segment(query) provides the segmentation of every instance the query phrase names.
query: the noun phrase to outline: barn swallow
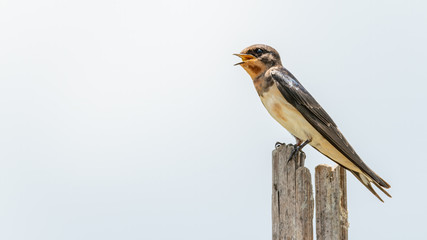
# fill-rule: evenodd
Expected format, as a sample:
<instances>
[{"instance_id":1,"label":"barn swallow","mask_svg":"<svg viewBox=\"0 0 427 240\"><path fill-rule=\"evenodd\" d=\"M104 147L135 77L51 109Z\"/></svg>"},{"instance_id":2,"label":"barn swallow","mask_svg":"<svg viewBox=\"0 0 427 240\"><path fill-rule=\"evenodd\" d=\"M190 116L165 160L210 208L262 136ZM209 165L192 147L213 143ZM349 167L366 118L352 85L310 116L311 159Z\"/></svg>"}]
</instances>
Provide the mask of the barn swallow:
<instances>
[{"instance_id":1,"label":"barn swallow","mask_svg":"<svg viewBox=\"0 0 427 240\"><path fill-rule=\"evenodd\" d=\"M307 143L324 155L351 172L360 182L380 200L383 201L373 188L371 182L389 197L392 197L385 189L390 188L390 185L367 166L361 159L344 137L333 120L321 106L293 75L286 69L282 65L280 57L277 51L271 47L266 45L257 44L246 48L239 54L233 54L241 58L242 62L235 64L241 66L251 77L256 90L263 104L273 118L292 134L296 139L295 150L300 151Z\"/></svg>"}]
</instances>

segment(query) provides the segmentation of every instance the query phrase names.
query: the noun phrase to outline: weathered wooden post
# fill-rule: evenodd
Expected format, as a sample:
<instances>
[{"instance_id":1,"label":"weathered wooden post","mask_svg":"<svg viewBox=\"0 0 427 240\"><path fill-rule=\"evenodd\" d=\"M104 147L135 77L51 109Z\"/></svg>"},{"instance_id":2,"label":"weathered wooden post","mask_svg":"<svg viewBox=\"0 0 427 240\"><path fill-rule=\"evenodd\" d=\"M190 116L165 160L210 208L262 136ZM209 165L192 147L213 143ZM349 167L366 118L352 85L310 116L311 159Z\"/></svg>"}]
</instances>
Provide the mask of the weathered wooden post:
<instances>
[{"instance_id":1,"label":"weathered wooden post","mask_svg":"<svg viewBox=\"0 0 427 240\"><path fill-rule=\"evenodd\" d=\"M273 151L273 177L272 208L273 240L286 240L290 239L297 240L313 240L313 227L314 205L311 175L308 169L304 167L305 155L303 152L294 155L290 162L288 160L294 148L290 143L289 145L282 145ZM320 165L316 167L315 180L316 178L316 235L318 240L334 239L347 240L347 231L348 227L347 216L346 183L346 179L345 170L338 166L334 168L324 165Z\"/></svg>"},{"instance_id":2,"label":"weathered wooden post","mask_svg":"<svg viewBox=\"0 0 427 240\"><path fill-rule=\"evenodd\" d=\"M297 153L289 162L288 160L295 146L291 145L282 145L273 151L273 185L272 206L273 240L304 239L313 239L313 213L314 205L311 179L311 175L308 169L304 167L305 154L301 152Z\"/></svg>"},{"instance_id":3,"label":"weathered wooden post","mask_svg":"<svg viewBox=\"0 0 427 240\"><path fill-rule=\"evenodd\" d=\"M346 185L346 170L339 166L333 167L326 165L318 165L315 170L316 196L316 234L318 240L326 240L331 239L348 240L348 221Z\"/></svg>"}]
</instances>

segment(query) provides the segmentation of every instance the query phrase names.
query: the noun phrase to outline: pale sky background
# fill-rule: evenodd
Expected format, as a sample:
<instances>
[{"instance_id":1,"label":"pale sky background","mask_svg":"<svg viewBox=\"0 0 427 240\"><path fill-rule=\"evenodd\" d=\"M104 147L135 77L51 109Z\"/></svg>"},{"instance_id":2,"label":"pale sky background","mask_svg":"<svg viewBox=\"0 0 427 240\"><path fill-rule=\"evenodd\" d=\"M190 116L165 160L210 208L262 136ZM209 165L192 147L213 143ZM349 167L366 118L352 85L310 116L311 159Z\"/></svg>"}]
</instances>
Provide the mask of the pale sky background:
<instances>
[{"instance_id":1,"label":"pale sky background","mask_svg":"<svg viewBox=\"0 0 427 240\"><path fill-rule=\"evenodd\" d=\"M349 239L423 239L427 234L425 224L427 211L426 176L427 160L425 152L427 85L427 5L425 1L175 1L98 0L48 1L0 0L0 239L15 240L99 239L188 240L248 240L271 239L271 152L276 141L295 142L292 136L271 118L260 102L249 77L242 68L233 66L238 60L233 54L254 43L269 44L278 50L285 65L326 109L364 161L392 185L390 192L394 197L382 204L352 176L348 174ZM333 162L306 146L307 166L312 172L317 164Z\"/></svg>"}]
</instances>

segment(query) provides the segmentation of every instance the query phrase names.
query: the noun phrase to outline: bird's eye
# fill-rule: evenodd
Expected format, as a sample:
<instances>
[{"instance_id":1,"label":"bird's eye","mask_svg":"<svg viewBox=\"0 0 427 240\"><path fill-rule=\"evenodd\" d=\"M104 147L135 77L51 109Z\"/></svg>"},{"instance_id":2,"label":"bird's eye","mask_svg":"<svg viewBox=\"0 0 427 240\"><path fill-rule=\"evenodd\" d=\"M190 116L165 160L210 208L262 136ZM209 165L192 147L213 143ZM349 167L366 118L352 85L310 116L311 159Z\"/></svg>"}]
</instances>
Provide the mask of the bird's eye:
<instances>
[{"instance_id":1,"label":"bird's eye","mask_svg":"<svg viewBox=\"0 0 427 240\"><path fill-rule=\"evenodd\" d=\"M258 48L255 50L256 54L260 54L259 55L263 54L263 50L259 48Z\"/></svg>"}]
</instances>

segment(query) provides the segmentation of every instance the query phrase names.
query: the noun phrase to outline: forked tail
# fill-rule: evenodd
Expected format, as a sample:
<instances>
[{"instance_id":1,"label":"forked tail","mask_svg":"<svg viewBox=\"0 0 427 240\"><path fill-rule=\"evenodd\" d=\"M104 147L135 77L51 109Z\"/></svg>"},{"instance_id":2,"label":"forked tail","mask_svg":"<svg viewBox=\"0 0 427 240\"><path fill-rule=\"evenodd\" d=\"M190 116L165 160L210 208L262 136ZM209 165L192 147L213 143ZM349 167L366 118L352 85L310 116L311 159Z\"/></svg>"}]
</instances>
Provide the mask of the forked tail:
<instances>
[{"instance_id":1,"label":"forked tail","mask_svg":"<svg viewBox=\"0 0 427 240\"><path fill-rule=\"evenodd\" d=\"M372 183L386 195L391 198L392 197L385 189L390 187L391 186L387 183L382 179L381 179L386 185L387 186L382 186L374 180L373 180L362 173L353 171L350 170L357 179L371 192L381 201L384 202L378 194L376 193L371 184Z\"/></svg>"}]
</instances>

